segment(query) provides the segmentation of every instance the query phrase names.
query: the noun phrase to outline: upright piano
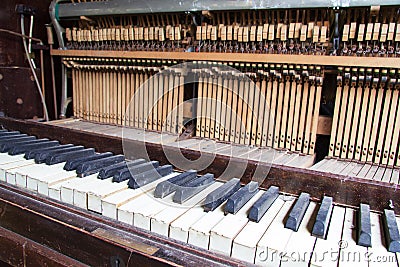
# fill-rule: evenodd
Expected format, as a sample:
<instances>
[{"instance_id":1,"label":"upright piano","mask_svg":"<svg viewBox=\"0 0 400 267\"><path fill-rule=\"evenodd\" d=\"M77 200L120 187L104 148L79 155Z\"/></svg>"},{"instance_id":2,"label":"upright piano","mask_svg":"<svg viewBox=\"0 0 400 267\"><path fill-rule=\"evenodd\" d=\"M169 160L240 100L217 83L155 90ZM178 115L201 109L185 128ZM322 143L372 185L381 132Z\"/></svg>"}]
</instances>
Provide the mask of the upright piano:
<instances>
[{"instance_id":1,"label":"upright piano","mask_svg":"<svg viewBox=\"0 0 400 267\"><path fill-rule=\"evenodd\" d=\"M400 4L396 1L252 1L193 1L53 0L49 8L51 23L47 33L51 56L61 60L60 119L40 122L0 116L0 236L0 260L12 265L99 265L122 266L134 265L327 266L399 266L400 238L399 151L400 117Z\"/></svg>"}]
</instances>

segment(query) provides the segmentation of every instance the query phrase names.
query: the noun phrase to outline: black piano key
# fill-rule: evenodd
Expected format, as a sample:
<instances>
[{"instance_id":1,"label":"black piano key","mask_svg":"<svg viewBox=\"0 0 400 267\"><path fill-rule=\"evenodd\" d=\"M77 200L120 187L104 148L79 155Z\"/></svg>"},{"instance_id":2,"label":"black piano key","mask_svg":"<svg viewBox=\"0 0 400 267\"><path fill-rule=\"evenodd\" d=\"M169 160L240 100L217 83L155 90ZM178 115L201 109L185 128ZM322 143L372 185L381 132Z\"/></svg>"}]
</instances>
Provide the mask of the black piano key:
<instances>
[{"instance_id":1,"label":"black piano key","mask_svg":"<svg viewBox=\"0 0 400 267\"><path fill-rule=\"evenodd\" d=\"M143 186L157 180L158 179L172 173L172 166L170 165L164 165L154 169L152 169L142 173L133 176L129 178L128 185L129 188L135 189Z\"/></svg>"},{"instance_id":2,"label":"black piano key","mask_svg":"<svg viewBox=\"0 0 400 267\"><path fill-rule=\"evenodd\" d=\"M224 208L225 213L227 213L236 214L259 190L258 186L258 182L252 181L246 185L241 188L231 196L228 199L226 204Z\"/></svg>"},{"instance_id":3,"label":"black piano key","mask_svg":"<svg viewBox=\"0 0 400 267\"><path fill-rule=\"evenodd\" d=\"M4 153L7 152L8 152L15 147L23 146L26 145L30 144L34 144L38 142L48 141L48 139L31 139L33 140L18 141L14 142L14 141L1 144L0 147L0 152Z\"/></svg>"},{"instance_id":4,"label":"black piano key","mask_svg":"<svg viewBox=\"0 0 400 267\"><path fill-rule=\"evenodd\" d=\"M286 222L285 227L286 228L290 229L297 232L305 213L309 205L310 201L310 195L307 193L302 192L304 193L301 193L298 199L292 209Z\"/></svg>"},{"instance_id":5,"label":"black piano key","mask_svg":"<svg viewBox=\"0 0 400 267\"><path fill-rule=\"evenodd\" d=\"M95 154L95 150L92 148L87 148L89 149L85 149L74 151L68 152L60 154L56 154L46 158L46 162L44 162L48 165L52 165L64 162L68 160L73 159L84 157L87 157Z\"/></svg>"},{"instance_id":6,"label":"black piano key","mask_svg":"<svg viewBox=\"0 0 400 267\"><path fill-rule=\"evenodd\" d=\"M222 185L209 194L207 196L203 205L204 212L205 211L212 211L220 205L238 190L240 189L240 180L237 178L232 178L232 179Z\"/></svg>"},{"instance_id":7,"label":"black piano key","mask_svg":"<svg viewBox=\"0 0 400 267\"><path fill-rule=\"evenodd\" d=\"M94 160L81 163L76 169L76 170L78 177L84 177L95 173L99 171L100 169L110 165L115 164L121 162L125 160L125 157L122 155L116 155L114 156L108 157Z\"/></svg>"},{"instance_id":8,"label":"black piano key","mask_svg":"<svg viewBox=\"0 0 400 267\"><path fill-rule=\"evenodd\" d=\"M372 246L371 241L371 231L370 212L370 208L368 204L362 204L364 203L360 204L360 208L358 216L358 240L357 244L361 246L367 247L371 247Z\"/></svg>"},{"instance_id":9,"label":"black piano key","mask_svg":"<svg viewBox=\"0 0 400 267\"><path fill-rule=\"evenodd\" d=\"M25 137L21 137L13 138L2 141L0 141L0 152L4 153L5 152L12 146L16 144L18 144L29 141L35 140L37 139L33 136L27 136Z\"/></svg>"},{"instance_id":10,"label":"black piano key","mask_svg":"<svg viewBox=\"0 0 400 267\"><path fill-rule=\"evenodd\" d=\"M52 156L70 152L75 151L83 150L85 148L82 146L70 146L72 147L62 148L54 148L53 150L49 150L44 152L42 152L36 155L35 159L35 163L39 164L44 163L46 162L48 158L52 157Z\"/></svg>"},{"instance_id":11,"label":"black piano key","mask_svg":"<svg viewBox=\"0 0 400 267\"><path fill-rule=\"evenodd\" d=\"M313 235L320 238L325 238L327 231L332 211L333 203L333 198L325 195L320 206L312 231L312 235Z\"/></svg>"},{"instance_id":12,"label":"black piano key","mask_svg":"<svg viewBox=\"0 0 400 267\"><path fill-rule=\"evenodd\" d=\"M178 186L182 185L193 179L197 176L197 171L193 170L190 170L185 172L171 178L158 184L154 192L154 197L159 198L163 198L168 195L172 193L176 190Z\"/></svg>"},{"instance_id":13,"label":"black piano key","mask_svg":"<svg viewBox=\"0 0 400 267\"><path fill-rule=\"evenodd\" d=\"M36 138L35 136L21 135L15 135L17 136L12 136L0 138L0 144L4 144L10 142L14 142L30 140L35 140Z\"/></svg>"},{"instance_id":14,"label":"black piano key","mask_svg":"<svg viewBox=\"0 0 400 267\"><path fill-rule=\"evenodd\" d=\"M3 135L1 136L0 134L0 142L6 142L4 141L14 138L25 137L29 136L26 134L15 133L7 135Z\"/></svg>"},{"instance_id":15,"label":"black piano key","mask_svg":"<svg viewBox=\"0 0 400 267\"><path fill-rule=\"evenodd\" d=\"M384 225L385 235L387 246L388 251L396 253L400 252L400 236L398 227L394 211L392 210L385 209L383 218L384 220Z\"/></svg>"},{"instance_id":16,"label":"black piano key","mask_svg":"<svg viewBox=\"0 0 400 267\"><path fill-rule=\"evenodd\" d=\"M65 144L67 145L58 145L53 147L37 149L26 152L24 158L30 160L28 159L33 159L39 154L43 152L53 151L58 149L70 147L74 146L71 144Z\"/></svg>"},{"instance_id":17,"label":"black piano key","mask_svg":"<svg viewBox=\"0 0 400 267\"><path fill-rule=\"evenodd\" d=\"M15 155L24 154L28 151L34 150L37 149L52 147L59 145L59 142L57 141L50 141L46 139L42 139L47 141L32 143L34 144L29 144L20 146L16 146L9 150L9 155Z\"/></svg>"},{"instance_id":18,"label":"black piano key","mask_svg":"<svg viewBox=\"0 0 400 267\"><path fill-rule=\"evenodd\" d=\"M104 168L100 170L98 177L100 179L106 179L114 176L118 171L119 170L141 164L147 162L143 159L137 159L135 160L126 162L126 161L111 165Z\"/></svg>"},{"instance_id":19,"label":"black piano key","mask_svg":"<svg viewBox=\"0 0 400 267\"><path fill-rule=\"evenodd\" d=\"M143 163L135 166L131 166L118 170L117 171L112 180L114 182L121 182L129 179L133 176L152 169L159 167L159 162L157 161L150 161L152 162Z\"/></svg>"},{"instance_id":20,"label":"black piano key","mask_svg":"<svg viewBox=\"0 0 400 267\"><path fill-rule=\"evenodd\" d=\"M213 183L214 183L214 175L209 173L192 180L185 184L181 186L179 186L175 192L173 199L173 202L181 204L188 200L197 194L205 189Z\"/></svg>"},{"instance_id":21,"label":"black piano key","mask_svg":"<svg viewBox=\"0 0 400 267\"><path fill-rule=\"evenodd\" d=\"M249 212L248 218L252 221L259 222L264 215L278 197L279 195L279 188L275 186L271 186L258 200L254 203Z\"/></svg>"},{"instance_id":22,"label":"black piano key","mask_svg":"<svg viewBox=\"0 0 400 267\"><path fill-rule=\"evenodd\" d=\"M0 133L0 137L14 135L18 135L22 134L18 131L5 131L7 132L2 132ZM24 135L26 135L25 133Z\"/></svg>"},{"instance_id":23,"label":"black piano key","mask_svg":"<svg viewBox=\"0 0 400 267\"><path fill-rule=\"evenodd\" d=\"M114 155L110 152L104 152L106 153L96 154L91 156L85 157L73 158L75 159L68 160L64 166L64 170L69 171L75 170L79 165L85 162L95 160L110 157Z\"/></svg>"}]
</instances>

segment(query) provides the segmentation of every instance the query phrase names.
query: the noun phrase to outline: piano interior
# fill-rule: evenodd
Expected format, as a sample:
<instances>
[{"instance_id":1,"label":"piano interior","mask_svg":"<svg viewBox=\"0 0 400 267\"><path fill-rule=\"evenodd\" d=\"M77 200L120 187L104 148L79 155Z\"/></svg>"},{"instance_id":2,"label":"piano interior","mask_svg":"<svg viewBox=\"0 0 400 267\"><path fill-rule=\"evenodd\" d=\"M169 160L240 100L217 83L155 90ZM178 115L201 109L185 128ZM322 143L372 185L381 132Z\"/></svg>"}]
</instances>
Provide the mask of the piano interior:
<instances>
[{"instance_id":1,"label":"piano interior","mask_svg":"<svg viewBox=\"0 0 400 267\"><path fill-rule=\"evenodd\" d=\"M91 0L13 1L6 1L0 28L0 262L13 266L25 265L190 266L400 266L400 196L398 192L400 173L400 4L395 0L374 1L210 1L151 0L147 1Z\"/></svg>"}]
</instances>

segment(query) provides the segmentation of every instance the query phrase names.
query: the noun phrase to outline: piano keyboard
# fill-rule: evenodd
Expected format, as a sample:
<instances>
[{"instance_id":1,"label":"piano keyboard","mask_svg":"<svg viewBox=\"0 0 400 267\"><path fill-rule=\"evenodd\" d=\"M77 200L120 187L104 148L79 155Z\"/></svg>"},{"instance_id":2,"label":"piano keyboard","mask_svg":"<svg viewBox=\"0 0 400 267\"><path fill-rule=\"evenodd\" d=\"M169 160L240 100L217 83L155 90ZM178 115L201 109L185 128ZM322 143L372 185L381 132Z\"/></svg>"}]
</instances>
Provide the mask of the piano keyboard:
<instances>
[{"instance_id":1,"label":"piano keyboard","mask_svg":"<svg viewBox=\"0 0 400 267\"><path fill-rule=\"evenodd\" d=\"M182 173L174 171L170 165L159 166L157 161L148 162L142 159L136 160L126 160L123 156L110 153L97 153L92 149L69 144L63 146L56 141L40 139L15 132L0 130L0 181L21 187L71 205L99 213L110 218L205 249L220 253L250 263L269 266L382 266L399 266L400 238L398 227L400 220L389 208L382 213L370 212L368 204L360 204L359 209L335 205L330 197L325 196L321 203L314 202L307 193L301 193L298 198L279 193L279 188L272 186L267 191L258 189L258 184L253 182L241 187L239 179L234 178L224 183L215 180L212 174L199 176L194 169Z\"/></svg>"}]
</instances>

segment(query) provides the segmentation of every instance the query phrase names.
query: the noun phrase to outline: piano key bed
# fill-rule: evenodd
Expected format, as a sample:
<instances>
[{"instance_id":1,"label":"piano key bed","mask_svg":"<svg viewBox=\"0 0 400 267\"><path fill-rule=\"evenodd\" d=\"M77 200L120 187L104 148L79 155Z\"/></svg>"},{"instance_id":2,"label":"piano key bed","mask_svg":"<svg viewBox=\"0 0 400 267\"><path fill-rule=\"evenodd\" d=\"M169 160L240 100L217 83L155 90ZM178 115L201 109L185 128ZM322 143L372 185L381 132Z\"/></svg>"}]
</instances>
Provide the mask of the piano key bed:
<instances>
[{"instance_id":1,"label":"piano key bed","mask_svg":"<svg viewBox=\"0 0 400 267\"><path fill-rule=\"evenodd\" d=\"M0 182L26 189L64 203L101 214L106 217L170 238L250 263L271 266L372 266L384 263L385 266L398 266L398 258L400 250L400 238L398 226L400 220L391 209L385 209L383 213L371 212L368 203L362 203L359 208L336 205L331 197L325 196L321 203L316 203L306 191L296 197L279 192L279 188L273 185L267 190L259 189L257 182L251 182L241 187L240 179L234 178L225 183L215 180L213 174L198 175L195 170L176 172L171 165L161 165L156 161L147 161L143 159L126 160L124 156L110 153L96 153L94 149L68 144L63 146L57 141L41 139L14 131L0 130Z\"/></svg>"}]
</instances>

